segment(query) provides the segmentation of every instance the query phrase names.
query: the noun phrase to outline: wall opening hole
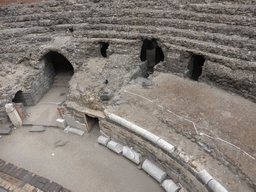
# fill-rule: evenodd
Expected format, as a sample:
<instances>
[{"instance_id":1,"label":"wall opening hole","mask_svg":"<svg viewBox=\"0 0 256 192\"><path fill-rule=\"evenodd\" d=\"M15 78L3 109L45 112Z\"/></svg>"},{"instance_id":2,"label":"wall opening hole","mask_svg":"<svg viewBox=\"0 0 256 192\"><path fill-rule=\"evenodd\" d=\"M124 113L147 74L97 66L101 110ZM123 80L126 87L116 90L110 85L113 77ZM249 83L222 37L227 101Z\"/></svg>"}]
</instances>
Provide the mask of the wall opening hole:
<instances>
[{"instance_id":1,"label":"wall opening hole","mask_svg":"<svg viewBox=\"0 0 256 192\"><path fill-rule=\"evenodd\" d=\"M164 61L164 54L161 48L161 47L158 46L157 41L156 39L148 40L150 39L144 39L143 42L141 50L140 57L141 61L147 61L147 71L149 74L153 73L154 69L154 66L160 62L160 61Z\"/></svg>"},{"instance_id":2,"label":"wall opening hole","mask_svg":"<svg viewBox=\"0 0 256 192\"><path fill-rule=\"evenodd\" d=\"M71 32L72 33L74 31L73 27L68 29L70 33Z\"/></svg>"},{"instance_id":3,"label":"wall opening hole","mask_svg":"<svg viewBox=\"0 0 256 192\"><path fill-rule=\"evenodd\" d=\"M70 62L61 54L57 52L53 51L51 51L45 55L46 66L52 65L49 67L52 67L55 73L56 74L64 72L69 73L73 75L74 71L74 69Z\"/></svg>"},{"instance_id":4,"label":"wall opening hole","mask_svg":"<svg viewBox=\"0 0 256 192\"><path fill-rule=\"evenodd\" d=\"M99 128L99 119L97 118L92 117L85 114L86 123L88 128L88 132L89 132L93 129L95 129Z\"/></svg>"},{"instance_id":5,"label":"wall opening hole","mask_svg":"<svg viewBox=\"0 0 256 192\"><path fill-rule=\"evenodd\" d=\"M198 80L202 73L202 67L204 64L205 60L203 56L202 55L192 54L191 58L191 62L190 60L188 67L189 74L187 75L191 80L198 81Z\"/></svg>"},{"instance_id":6,"label":"wall opening hole","mask_svg":"<svg viewBox=\"0 0 256 192\"><path fill-rule=\"evenodd\" d=\"M25 98L22 91L18 91L15 95L13 99L12 100L13 103L22 103L25 107L26 103Z\"/></svg>"},{"instance_id":7,"label":"wall opening hole","mask_svg":"<svg viewBox=\"0 0 256 192\"><path fill-rule=\"evenodd\" d=\"M109 46L109 43L104 42L100 42L100 52L102 56L106 58L107 56L107 50Z\"/></svg>"}]
</instances>

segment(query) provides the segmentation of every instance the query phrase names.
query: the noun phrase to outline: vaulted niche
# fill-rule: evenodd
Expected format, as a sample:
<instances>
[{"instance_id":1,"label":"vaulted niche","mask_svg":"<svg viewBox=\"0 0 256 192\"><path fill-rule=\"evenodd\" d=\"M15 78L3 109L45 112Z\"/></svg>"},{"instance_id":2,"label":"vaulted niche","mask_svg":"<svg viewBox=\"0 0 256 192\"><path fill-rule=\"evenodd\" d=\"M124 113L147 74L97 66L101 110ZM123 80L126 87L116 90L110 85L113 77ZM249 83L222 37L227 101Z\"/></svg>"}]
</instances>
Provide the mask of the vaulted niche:
<instances>
[{"instance_id":1,"label":"vaulted niche","mask_svg":"<svg viewBox=\"0 0 256 192\"><path fill-rule=\"evenodd\" d=\"M99 119L95 117L96 118L86 115L85 113L85 120L87 127L89 133L93 128L98 128L99 126Z\"/></svg>"},{"instance_id":2,"label":"vaulted niche","mask_svg":"<svg viewBox=\"0 0 256 192\"><path fill-rule=\"evenodd\" d=\"M164 54L161 48L158 46L156 38L151 40L145 39L143 42L141 50L140 57L141 61L147 61L147 72L149 73L153 73L154 69L154 66L160 62L160 61L164 61Z\"/></svg>"},{"instance_id":3,"label":"vaulted niche","mask_svg":"<svg viewBox=\"0 0 256 192\"><path fill-rule=\"evenodd\" d=\"M21 90L17 92L12 100L13 103L22 103L25 107L26 103L25 98L22 91Z\"/></svg>"},{"instance_id":4,"label":"vaulted niche","mask_svg":"<svg viewBox=\"0 0 256 192\"><path fill-rule=\"evenodd\" d=\"M100 42L100 52L102 56L106 58L107 56L107 50L109 46L109 43L104 42Z\"/></svg>"},{"instance_id":5,"label":"vaulted niche","mask_svg":"<svg viewBox=\"0 0 256 192\"><path fill-rule=\"evenodd\" d=\"M203 56L202 55L192 54L191 55L191 59L188 65L188 70L185 75L185 77L187 77L192 80L197 81L198 81L198 80L202 73L202 67L204 64L205 60Z\"/></svg>"},{"instance_id":6,"label":"vaulted niche","mask_svg":"<svg viewBox=\"0 0 256 192\"><path fill-rule=\"evenodd\" d=\"M46 69L47 67L54 70L55 74L61 73L63 72L67 73L67 72L73 75L74 71L74 69L70 62L61 54L57 52L53 51L51 51L45 55L45 65Z\"/></svg>"}]
</instances>

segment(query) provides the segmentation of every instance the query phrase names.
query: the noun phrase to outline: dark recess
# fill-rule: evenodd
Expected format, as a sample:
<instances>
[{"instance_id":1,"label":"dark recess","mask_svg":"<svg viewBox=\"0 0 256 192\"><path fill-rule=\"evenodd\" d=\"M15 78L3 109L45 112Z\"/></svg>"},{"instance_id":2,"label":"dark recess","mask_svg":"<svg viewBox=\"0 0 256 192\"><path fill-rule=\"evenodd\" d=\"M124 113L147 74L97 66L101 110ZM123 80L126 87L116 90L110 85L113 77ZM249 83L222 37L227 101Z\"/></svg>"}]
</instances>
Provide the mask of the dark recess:
<instances>
[{"instance_id":1,"label":"dark recess","mask_svg":"<svg viewBox=\"0 0 256 192\"><path fill-rule=\"evenodd\" d=\"M22 91L18 91L15 95L12 101L14 103L22 103L25 107L26 104L24 96Z\"/></svg>"},{"instance_id":2,"label":"dark recess","mask_svg":"<svg viewBox=\"0 0 256 192\"><path fill-rule=\"evenodd\" d=\"M191 80L198 81L198 80L202 73L202 67L204 64L205 60L203 56L199 55L193 54L191 59L192 61L192 72L190 78Z\"/></svg>"},{"instance_id":3,"label":"dark recess","mask_svg":"<svg viewBox=\"0 0 256 192\"><path fill-rule=\"evenodd\" d=\"M86 121L87 121L88 129L89 133L95 126L98 127L99 127L99 119L97 118L91 117L85 114Z\"/></svg>"},{"instance_id":4,"label":"dark recess","mask_svg":"<svg viewBox=\"0 0 256 192\"><path fill-rule=\"evenodd\" d=\"M109 46L109 43L101 42L100 45L101 48L100 49L101 55L106 58L107 56L107 50Z\"/></svg>"},{"instance_id":5,"label":"dark recess","mask_svg":"<svg viewBox=\"0 0 256 192\"><path fill-rule=\"evenodd\" d=\"M164 61L164 54L161 48L158 46L156 38L151 40L145 39L143 42L141 50L140 57L141 61L148 61L148 67L147 71L152 73L153 71L154 66L160 62L160 61Z\"/></svg>"},{"instance_id":6,"label":"dark recess","mask_svg":"<svg viewBox=\"0 0 256 192\"><path fill-rule=\"evenodd\" d=\"M63 72L71 72L72 74L74 73L74 69L70 62L61 54L57 52L51 51L45 55L46 59L49 61L51 61L53 68L56 74Z\"/></svg>"},{"instance_id":7,"label":"dark recess","mask_svg":"<svg viewBox=\"0 0 256 192\"><path fill-rule=\"evenodd\" d=\"M74 31L73 27L71 28L67 29L72 33Z\"/></svg>"}]
</instances>

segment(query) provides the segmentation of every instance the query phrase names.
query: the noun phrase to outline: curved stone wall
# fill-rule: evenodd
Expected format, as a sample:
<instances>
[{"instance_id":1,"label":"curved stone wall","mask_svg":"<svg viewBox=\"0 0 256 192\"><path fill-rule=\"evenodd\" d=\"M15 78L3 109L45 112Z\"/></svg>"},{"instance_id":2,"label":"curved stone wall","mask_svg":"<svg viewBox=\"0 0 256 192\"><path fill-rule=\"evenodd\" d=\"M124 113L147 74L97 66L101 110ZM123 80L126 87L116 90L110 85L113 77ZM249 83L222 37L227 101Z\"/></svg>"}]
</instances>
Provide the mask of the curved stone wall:
<instances>
[{"instance_id":1,"label":"curved stone wall","mask_svg":"<svg viewBox=\"0 0 256 192\"><path fill-rule=\"evenodd\" d=\"M256 96L256 55L256 41L255 10L256 6L254 1L238 1L232 4L228 1L218 3L199 1L177 1L173 2L165 1L88 1L79 0L73 1L63 1L46 1L28 4L12 4L0 7L0 37L1 41L0 52L1 63L8 63L29 65L37 69L40 68L39 63L40 58L50 50L60 52L71 62L75 69L82 65L85 58L99 55L99 42L109 41L111 52L121 54L139 55L141 47L141 40L155 38L164 52L165 62L158 67L159 71L175 73L182 76L186 70L193 54L201 55L206 59L200 80L231 90L251 99L255 100Z\"/></svg>"},{"instance_id":2,"label":"curved stone wall","mask_svg":"<svg viewBox=\"0 0 256 192\"><path fill-rule=\"evenodd\" d=\"M70 84L67 100L76 102L82 106L100 111L109 103L101 101L97 94L104 91L96 81L91 81L93 89L84 89L78 86L79 75L85 75L91 58L102 58L100 51L102 43L108 43L109 47L106 51L107 58L113 55L124 55L135 62L123 62L131 66L126 68L123 63L112 65L107 61L98 66L100 70L91 68L91 75L102 75L99 71L107 66L116 73L121 73L122 79L116 76L113 81L121 81L112 86L110 91L117 90L129 79L143 72L144 68L140 56L144 40L156 40L157 44L162 51L165 59L155 66L154 70L165 73L170 73L191 78L195 58L199 57L204 61L200 69L202 73L198 80L235 92L256 102L256 2L252 1L210 1L198 0L156 1L150 0L146 1L90 0L65 0L45 1L26 4L30 0L23 3L4 5L0 6L0 75L5 79L9 75L15 75L13 80L0 83L0 123L5 123L7 118L4 107L4 103L11 102L17 92L22 90L27 103L32 105L37 103L46 91L51 87L53 73L45 67L44 56L51 51L60 53L70 62L74 69L74 77ZM123 59L114 56L113 60ZM95 101L89 100L95 96Z\"/></svg>"}]
</instances>

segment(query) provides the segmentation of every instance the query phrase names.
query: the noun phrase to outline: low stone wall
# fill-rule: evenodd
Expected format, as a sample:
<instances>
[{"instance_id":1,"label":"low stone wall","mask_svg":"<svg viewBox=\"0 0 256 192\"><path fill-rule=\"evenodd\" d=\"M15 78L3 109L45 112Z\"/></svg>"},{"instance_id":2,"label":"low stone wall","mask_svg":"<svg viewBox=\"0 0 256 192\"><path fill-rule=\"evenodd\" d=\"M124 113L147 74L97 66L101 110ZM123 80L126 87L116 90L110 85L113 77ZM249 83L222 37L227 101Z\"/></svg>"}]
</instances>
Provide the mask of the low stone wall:
<instances>
[{"instance_id":1,"label":"low stone wall","mask_svg":"<svg viewBox=\"0 0 256 192\"><path fill-rule=\"evenodd\" d=\"M189 191L199 191L201 192L211 190L207 185L211 178L205 182L201 175L192 167L188 164L185 161L178 153L170 151L166 149L168 144L160 146L157 142L154 142L154 138L158 138L160 141L160 138L141 128L137 128L141 130L136 133L130 129L123 125L127 124L129 126L133 125L127 121L123 119L121 123L117 122L107 114L107 116L103 119L100 120L100 127L103 132L107 135L123 145L128 146L138 152L144 157L154 161L154 163L163 168L171 179L178 182L185 188ZM221 189L224 191L226 190L217 182L218 187L217 188L218 190ZM144 131L148 133L143 136L139 132L144 130ZM120 120L121 118L117 116Z\"/></svg>"}]
</instances>

